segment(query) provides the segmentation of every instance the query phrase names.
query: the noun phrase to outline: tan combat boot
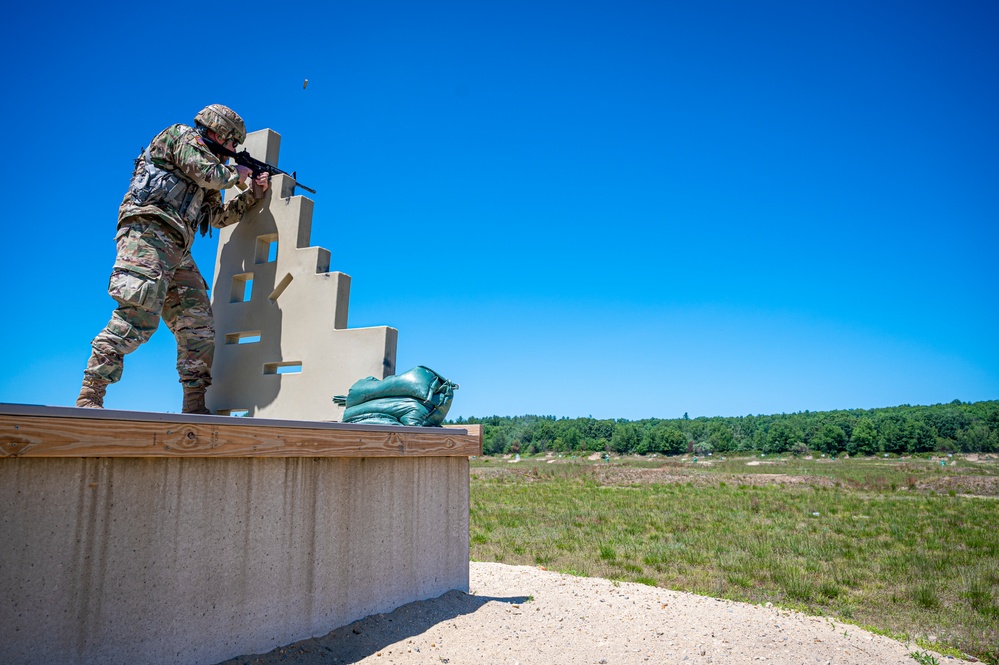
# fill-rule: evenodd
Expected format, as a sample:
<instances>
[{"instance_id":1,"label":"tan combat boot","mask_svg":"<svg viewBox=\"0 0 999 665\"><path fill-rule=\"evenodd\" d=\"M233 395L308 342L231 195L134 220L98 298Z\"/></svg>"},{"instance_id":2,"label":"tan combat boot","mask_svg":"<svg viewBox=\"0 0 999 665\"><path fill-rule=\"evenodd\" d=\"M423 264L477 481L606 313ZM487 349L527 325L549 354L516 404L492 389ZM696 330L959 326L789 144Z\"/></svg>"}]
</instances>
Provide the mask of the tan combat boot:
<instances>
[{"instance_id":1,"label":"tan combat boot","mask_svg":"<svg viewBox=\"0 0 999 665\"><path fill-rule=\"evenodd\" d=\"M76 402L76 406L82 408L103 408L103 402L108 384L107 382L86 378L83 381L81 390Z\"/></svg>"},{"instance_id":2,"label":"tan combat boot","mask_svg":"<svg viewBox=\"0 0 999 665\"><path fill-rule=\"evenodd\" d=\"M184 396L182 409L182 413L199 414L210 414L210 411L206 408L205 401L205 387L184 387Z\"/></svg>"}]
</instances>

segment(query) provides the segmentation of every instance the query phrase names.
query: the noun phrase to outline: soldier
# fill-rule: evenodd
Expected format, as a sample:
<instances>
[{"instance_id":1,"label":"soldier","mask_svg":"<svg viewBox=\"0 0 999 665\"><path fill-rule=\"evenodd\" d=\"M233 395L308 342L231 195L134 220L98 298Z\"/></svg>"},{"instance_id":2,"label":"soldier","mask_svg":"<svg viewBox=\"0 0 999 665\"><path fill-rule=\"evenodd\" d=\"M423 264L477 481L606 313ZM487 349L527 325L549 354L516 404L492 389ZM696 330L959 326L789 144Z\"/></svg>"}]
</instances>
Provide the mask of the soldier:
<instances>
[{"instance_id":1,"label":"soldier","mask_svg":"<svg viewBox=\"0 0 999 665\"><path fill-rule=\"evenodd\" d=\"M182 412L207 414L204 394L211 381L211 367L214 354L214 327L206 283L195 264L190 251L197 229L204 236L210 225L219 228L238 222L246 211L261 199L269 184L269 174L261 173L253 181L254 185L223 205L220 191L236 185L244 188L252 170L240 165L227 166L211 147L213 141L231 150L246 139L245 124L239 115L225 105L211 104L196 114L194 128L178 123L160 132L137 158L131 184L119 208L116 257L107 292L119 303L105 329L92 340L92 352L84 374L82 389L76 403L77 407L102 408L107 385L121 379L124 357L149 339L162 317L176 338L178 348L177 369L184 393Z\"/></svg>"}]
</instances>

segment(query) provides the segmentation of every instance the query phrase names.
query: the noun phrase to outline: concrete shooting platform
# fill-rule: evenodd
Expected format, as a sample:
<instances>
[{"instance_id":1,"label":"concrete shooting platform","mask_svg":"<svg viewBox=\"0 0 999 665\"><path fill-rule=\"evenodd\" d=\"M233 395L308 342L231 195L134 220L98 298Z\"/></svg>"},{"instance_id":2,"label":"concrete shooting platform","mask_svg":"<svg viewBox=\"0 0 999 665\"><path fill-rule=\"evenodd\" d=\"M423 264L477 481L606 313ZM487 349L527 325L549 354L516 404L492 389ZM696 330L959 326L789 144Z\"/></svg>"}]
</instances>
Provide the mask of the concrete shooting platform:
<instances>
[{"instance_id":1,"label":"concrete shooting platform","mask_svg":"<svg viewBox=\"0 0 999 665\"><path fill-rule=\"evenodd\" d=\"M468 588L468 457L481 454L481 425L456 428L393 427L326 422L168 414L0 404L0 663L215 663L244 653L260 653L414 601Z\"/></svg>"}]
</instances>

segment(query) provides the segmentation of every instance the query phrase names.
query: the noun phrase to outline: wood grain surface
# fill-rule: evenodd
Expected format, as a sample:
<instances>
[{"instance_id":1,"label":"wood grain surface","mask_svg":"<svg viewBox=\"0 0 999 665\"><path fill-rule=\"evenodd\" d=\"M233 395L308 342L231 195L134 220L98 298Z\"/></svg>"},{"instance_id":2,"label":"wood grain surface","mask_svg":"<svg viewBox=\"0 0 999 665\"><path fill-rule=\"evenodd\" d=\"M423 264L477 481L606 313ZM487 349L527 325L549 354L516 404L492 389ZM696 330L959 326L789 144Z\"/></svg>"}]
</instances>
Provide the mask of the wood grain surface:
<instances>
[{"instance_id":1,"label":"wood grain surface","mask_svg":"<svg viewBox=\"0 0 999 665\"><path fill-rule=\"evenodd\" d=\"M379 428L303 422L299 427L292 421L277 421L273 426L257 419L253 424L229 423L226 417L174 417L165 422L138 417L109 418L107 412L98 417L66 416L67 409L58 409L59 415L44 415L44 407L32 407L30 414L0 413L0 457L356 457L473 456L482 454L482 425L438 428L384 427Z\"/></svg>"}]
</instances>

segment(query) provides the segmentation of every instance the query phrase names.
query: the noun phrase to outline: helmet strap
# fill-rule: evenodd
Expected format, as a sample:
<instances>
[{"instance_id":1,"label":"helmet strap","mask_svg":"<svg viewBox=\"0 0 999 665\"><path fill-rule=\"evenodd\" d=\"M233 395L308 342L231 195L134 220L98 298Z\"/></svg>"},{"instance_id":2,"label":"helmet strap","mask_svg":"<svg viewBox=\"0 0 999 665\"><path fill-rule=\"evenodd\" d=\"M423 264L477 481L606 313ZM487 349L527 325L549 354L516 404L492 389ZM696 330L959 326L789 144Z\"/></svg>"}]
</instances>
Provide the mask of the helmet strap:
<instances>
[{"instance_id":1,"label":"helmet strap","mask_svg":"<svg viewBox=\"0 0 999 665\"><path fill-rule=\"evenodd\" d=\"M201 135L204 140L205 144L213 154L220 160L223 160L228 156L221 151L226 147L221 143L213 139L207 135L207 131L201 131Z\"/></svg>"}]
</instances>

